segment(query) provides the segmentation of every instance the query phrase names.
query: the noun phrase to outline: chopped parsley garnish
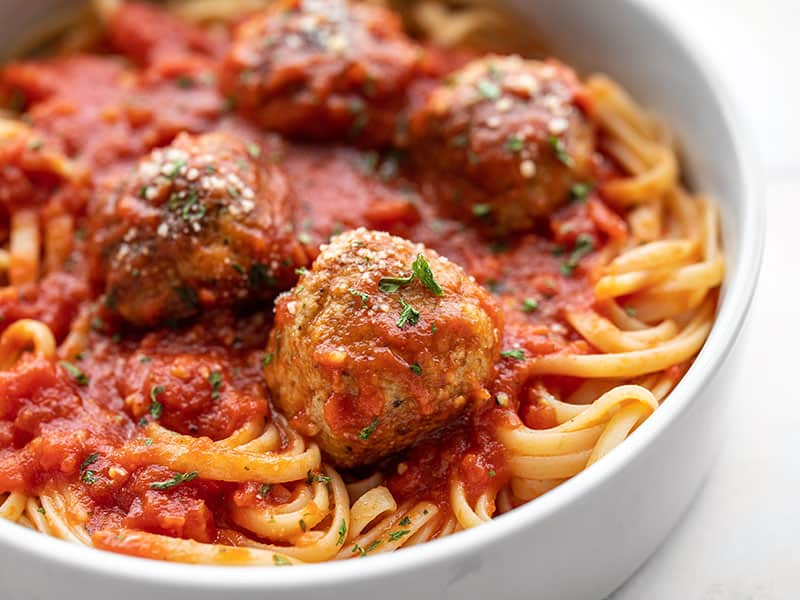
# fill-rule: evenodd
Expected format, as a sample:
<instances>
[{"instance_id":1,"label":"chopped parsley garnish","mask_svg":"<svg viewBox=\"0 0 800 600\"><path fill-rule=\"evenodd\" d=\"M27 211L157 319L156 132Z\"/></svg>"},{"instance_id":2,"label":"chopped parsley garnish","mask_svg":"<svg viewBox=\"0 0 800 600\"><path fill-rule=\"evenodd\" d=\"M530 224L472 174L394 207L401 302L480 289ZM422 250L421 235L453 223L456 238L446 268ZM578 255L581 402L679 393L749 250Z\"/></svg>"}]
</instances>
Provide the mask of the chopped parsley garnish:
<instances>
[{"instance_id":1,"label":"chopped parsley garnish","mask_svg":"<svg viewBox=\"0 0 800 600\"><path fill-rule=\"evenodd\" d=\"M443 296L443 290L436 281L428 263L424 255L420 253L412 264L412 272L421 282L437 296Z\"/></svg>"},{"instance_id":2,"label":"chopped parsley garnish","mask_svg":"<svg viewBox=\"0 0 800 600\"><path fill-rule=\"evenodd\" d=\"M299 276L302 276L308 273L308 269L305 267L299 267L295 269L295 274Z\"/></svg>"},{"instance_id":3,"label":"chopped parsley garnish","mask_svg":"<svg viewBox=\"0 0 800 600\"><path fill-rule=\"evenodd\" d=\"M636 310L632 307L629 306L624 308L624 310L627 316L632 317L636 317Z\"/></svg>"},{"instance_id":4,"label":"chopped parsley garnish","mask_svg":"<svg viewBox=\"0 0 800 600\"><path fill-rule=\"evenodd\" d=\"M502 94L500 87L494 82L487 79L481 79L477 84L477 88L483 98L490 100L497 100Z\"/></svg>"},{"instance_id":5,"label":"chopped parsley garnish","mask_svg":"<svg viewBox=\"0 0 800 600\"><path fill-rule=\"evenodd\" d=\"M241 274L245 274L245 270L243 266L237 263L234 263L231 265L234 270Z\"/></svg>"},{"instance_id":6,"label":"chopped parsley garnish","mask_svg":"<svg viewBox=\"0 0 800 600\"><path fill-rule=\"evenodd\" d=\"M410 533L410 530L405 529L407 530L402 530L394 531L389 533L389 539L393 541L395 541Z\"/></svg>"},{"instance_id":7,"label":"chopped parsley garnish","mask_svg":"<svg viewBox=\"0 0 800 600\"><path fill-rule=\"evenodd\" d=\"M512 358L521 361L525 360L525 354L524 350L520 349L513 349L511 350L505 350L500 353L502 357L507 358Z\"/></svg>"},{"instance_id":8,"label":"chopped parsley garnish","mask_svg":"<svg viewBox=\"0 0 800 600\"><path fill-rule=\"evenodd\" d=\"M90 380L89 377L80 370L80 369L70 362L66 361L60 361L59 365L66 370L78 385L83 386L87 386Z\"/></svg>"},{"instance_id":9,"label":"chopped parsley garnish","mask_svg":"<svg viewBox=\"0 0 800 600\"><path fill-rule=\"evenodd\" d=\"M338 531L338 536L336 544L341 546L344 542L347 531L347 524L345 519L342 519Z\"/></svg>"},{"instance_id":10,"label":"chopped parsley garnish","mask_svg":"<svg viewBox=\"0 0 800 600\"><path fill-rule=\"evenodd\" d=\"M118 303L117 292L114 290L106 294L103 299L103 303L105 307L112 309L116 307Z\"/></svg>"},{"instance_id":11,"label":"chopped parsley garnish","mask_svg":"<svg viewBox=\"0 0 800 600\"><path fill-rule=\"evenodd\" d=\"M222 373L218 371L214 371L209 375L208 380L212 388L211 398L215 399L219 398L222 381Z\"/></svg>"},{"instance_id":12,"label":"chopped parsley garnish","mask_svg":"<svg viewBox=\"0 0 800 600\"><path fill-rule=\"evenodd\" d=\"M273 563L277 566L290 566L293 564L290 560L283 556L278 554L273 554Z\"/></svg>"},{"instance_id":13,"label":"chopped parsley garnish","mask_svg":"<svg viewBox=\"0 0 800 600\"><path fill-rule=\"evenodd\" d=\"M150 356L146 355L142 355L139 359L140 363L148 363L152 361L152 359Z\"/></svg>"},{"instance_id":14,"label":"chopped parsley garnish","mask_svg":"<svg viewBox=\"0 0 800 600\"><path fill-rule=\"evenodd\" d=\"M524 147L524 143L523 139L515 135L513 135L506 140L505 146L506 150L512 153L517 153L521 151Z\"/></svg>"},{"instance_id":15,"label":"chopped parsley garnish","mask_svg":"<svg viewBox=\"0 0 800 600\"><path fill-rule=\"evenodd\" d=\"M310 470L307 471L306 483L309 484L316 482L322 483L326 485L330 484L331 480L329 476L319 473L315 473Z\"/></svg>"},{"instance_id":16,"label":"chopped parsley garnish","mask_svg":"<svg viewBox=\"0 0 800 600\"><path fill-rule=\"evenodd\" d=\"M362 307L367 307L370 296L363 292L357 290L353 288L349 288L348 292L352 295L361 299Z\"/></svg>"},{"instance_id":17,"label":"chopped parsley garnish","mask_svg":"<svg viewBox=\"0 0 800 600\"><path fill-rule=\"evenodd\" d=\"M263 499L268 495L272 488L271 484L264 483L260 487L258 492L255 496L259 499Z\"/></svg>"},{"instance_id":18,"label":"chopped parsley garnish","mask_svg":"<svg viewBox=\"0 0 800 600\"><path fill-rule=\"evenodd\" d=\"M584 201L591 192L593 188L592 184L586 183L576 183L571 186L570 191L570 197L573 201L580 202Z\"/></svg>"},{"instance_id":19,"label":"chopped parsley garnish","mask_svg":"<svg viewBox=\"0 0 800 600\"><path fill-rule=\"evenodd\" d=\"M410 365L410 370L417 375L422 375L422 370L421 366L417 363L414 363Z\"/></svg>"},{"instance_id":20,"label":"chopped parsley garnish","mask_svg":"<svg viewBox=\"0 0 800 600\"><path fill-rule=\"evenodd\" d=\"M44 515L46 514L46 510L44 509L45 508L40 506L40 507L37 508L37 512Z\"/></svg>"},{"instance_id":21,"label":"chopped parsley garnish","mask_svg":"<svg viewBox=\"0 0 800 600\"><path fill-rule=\"evenodd\" d=\"M574 165L574 161L567 151L562 140L554 135L549 138L549 143L558 160L566 166L572 168Z\"/></svg>"},{"instance_id":22,"label":"chopped parsley garnish","mask_svg":"<svg viewBox=\"0 0 800 600\"><path fill-rule=\"evenodd\" d=\"M368 123L369 121L369 116L367 112L363 110L357 114L349 131L349 136L353 139L357 138L362 132Z\"/></svg>"},{"instance_id":23,"label":"chopped parsley garnish","mask_svg":"<svg viewBox=\"0 0 800 600\"><path fill-rule=\"evenodd\" d=\"M424 255L420 253L412 263L411 267L412 273L405 277L388 277L380 279L378 286L381 291L385 293L395 293L401 288L410 285L415 277L437 296L443 296L443 291L437 282Z\"/></svg>"},{"instance_id":24,"label":"chopped parsley garnish","mask_svg":"<svg viewBox=\"0 0 800 600\"><path fill-rule=\"evenodd\" d=\"M399 523L400 526L407 526L411 524L411 520L410 517L407 516L403 518Z\"/></svg>"},{"instance_id":25,"label":"chopped parsley garnish","mask_svg":"<svg viewBox=\"0 0 800 600\"><path fill-rule=\"evenodd\" d=\"M407 324L414 326L419 322L420 316L419 311L405 301L401 299L402 311L396 325L401 329Z\"/></svg>"},{"instance_id":26,"label":"chopped parsley garnish","mask_svg":"<svg viewBox=\"0 0 800 600\"><path fill-rule=\"evenodd\" d=\"M539 303L537 299L533 298L526 298L522 304L522 308L523 312L530 313L535 311L538 309Z\"/></svg>"},{"instance_id":27,"label":"chopped parsley garnish","mask_svg":"<svg viewBox=\"0 0 800 600\"><path fill-rule=\"evenodd\" d=\"M160 385L156 385L151 388L150 395L150 397L153 402L157 402L157 396L161 394L165 391L164 387Z\"/></svg>"},{"instance_id":28,"label":"chopped parsley garnish","mask_svg":"<svg viewBox=\"0 0 800 600\"><path fill-rule=\"evenodd\" d=\"M181 216L184 221L198 221L206 216L206 205L199 201L196 194L192 192L184 204L181 210Z\"/></svg>"},{"instance_id":29,"label":"chopped parsley garnish","mask_svg":"<svg viewBox=\"0 0 800 600\"><path fill-rule=\"evenodd\" d=\"M166 490L186 482L190 482L198 476L198 471L193 471L188 473L176 473L172 479L158 482L151 483L149 488L156 490Z\"/></svg>"},{"instance_id":30,"label":"chopped parsley garnish","mask_svg":"<svg viewBox=\"0 0 800 600\"><path fill-rule=\"evenodd\" d=\"M489 477L492 478L496 476L496 471L493 469L488 472Z\"/></svg>"},{"instance_id":31,"label":"chopped parsley garnish","mask_svg":"<svg viewBox=\"0 0 800 600\"><path fill-rule=\"evenodd\" d=\"M248 154L255 159L259 158L261 154L261 148L258 144L254 143L250 143L247 147Z\"/></svg>"},{"instance_id":32,"label":"chopped parsley garnish","mask_svg":"<svg viewBox=\"0 0 800 600\"><path fill-rule=\"evenodd\" d=\"M389 277L380 279L378 286L380 290L385 293L396 293L399 289L408 285L414 280L414 273L406 277Z\"/></svg>"},{"instance_id":33,"label":"chopped parsley garnish","mask_svg":"<svg viewBox=\"0 0 800 600\"><path fill-rule=\"evenodd\" d=\"M259 290L266 288L274 287L277 283L276 279L270 272L267 266L261 263L254 263L250 269L248 277L248 284L251 290Z\"/></svg>"},{"instance_id":34,"label":"chopped parsley garnish","mask_svg":"<svg viewBox=\"0 0 800 600\"><path fill-rule=\"evenodd\" d=\"M268 353L266 354L265 354L261 361L262 367L267 367L272 362L274 358L274 354L272 353Z\"/></svg>"},{"instance_id":35,"label":"chopped parsley garnish","mask_svg":"<svg viewBox=\"0 0 800 600\"><path fill-rule=\"evenodd\" d=\"M358 553L360 557L364 557L368 553L380 544L380 540L376 540L369 545L365 548L361 547L359 544L355 544L351 551L353 553Z\"/></svg>"},{"instance_id":36,"label":"chopped parsley garnish","mask_svg":"<svg viewBox=\"0 0 800 600\"><path fill-rule=\"evenodd\" d=\"M154 420L158 420L161 416L163 412L163 407L162 403L155 399L155 397L153 393L157 388L161 388L161 391L156 393L163 393L163 387L159 386L155 386L151 391L151 397L152 401L151 405L149 409L149 413Z\"/></svg>"},{"instance_id":37,"label":"chopped parsley garnish","mask_svg":"<svg viewBox=\"0 0 800 600\"><path fill-rule=\"evenodd\" d=\"M359 433L359 439L366 440L373 434L376 429L378 425L379 421L378 417L375 417L370 424L363 428Z\"/></svg>"},{"instance_id":38,"label":"chopped parsley garnish","mask_svg":"<svg viewBox=\"0 0 800 600\"><path fill-rule=\"evenodd\" d=\"M482 218L487 217L492 211L492 205L485 203L481 203L473 205L472 210L473 215L477 217Z\"/></svg>"},{"instance_id":39,"label":"chopped parsley garnish","mask_svg":"<svg viewBox=\"0 0 800 600\"><path fill-rule=\"evenodd\" d=\"M378 164L380 157L377 152L371 151L364 155L360 163L366 173L370 174L374 172Z\"/></svg>"},{"instance_id":40,"label":"chopped parsley garnish","mask_svg":"<svg viewBox=\"0 0 800 600\"><path fill-rule=\"evenodd\" d=\"M567 276L571 276L581 259L588 254L594 249L594 239L589 234L581 234L576 239L574 248L567 261L561 265L561 273Z\"/></svg>"},{"instance_id":41,"label":"chopped parsley garnish","mask_svg":"<svg viewBox=\"0 0 800 600\"><path fill-rule=\"evenodd\" d=\"M97 482L97 475L95 471L91 470L87 470L83 472L81 477L81 481L89 485L93 484Z\"/></svg>"},{"instance_id":42,"label":"chopped parsley garnish","mask_svg":"<svg viewBox=\"0 0 800 600\"><path fill-rule=\"evenodd\" d=\"M182 168L187 165L185 159L179 159L174 162L169 166L169 170L165 174L168 178L173 179L177 176Z\"/></svg>"},{"instance_id":43,"label":"chopped parsley garnish","mask_svg":"<svg viewBox=\"0 0 800 600\"><path fill-rule=\"evenodd\" d=\"M144 445L150 447L148 446L152 446L153 442L153 439L149 437L143 440Z\"/></svg>"},{"instance_id":44,"label":"chopped parsley garnish","mask_svg":"<svg viewBox=\"0 0 800 600\"><path fill-rule=\"evenodd\" d=\"M302 531L305 532L307 531L307 526L304 520L302 519L299 520L299 525Z\"/></svg>"},{"instance_id":45,"label":"chopped parsley garnish","mask_svg":"<svg viewBox=\"0 0 800 600\"><path fill-rule=\"evenodd\" d=\"M97 453L93 453L88 455L86 459L80 464L79 470L82 471L86 469L90 465L94 463L98 460L99 456Z\"/></svg>"}]
</instances>

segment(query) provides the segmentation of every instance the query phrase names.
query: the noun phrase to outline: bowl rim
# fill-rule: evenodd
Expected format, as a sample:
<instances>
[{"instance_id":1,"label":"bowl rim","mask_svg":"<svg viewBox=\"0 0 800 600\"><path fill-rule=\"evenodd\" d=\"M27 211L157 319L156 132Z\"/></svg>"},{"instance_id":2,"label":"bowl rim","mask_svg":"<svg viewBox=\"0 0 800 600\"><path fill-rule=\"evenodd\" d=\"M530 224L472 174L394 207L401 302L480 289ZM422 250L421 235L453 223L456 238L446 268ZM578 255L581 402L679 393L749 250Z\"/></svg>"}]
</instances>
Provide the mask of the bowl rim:
<instances>
[{"instance_id":1,"label":"bowl rim","mask_svg":"<svg viewBox=\"0 0 800 600\"><path fill-rule=\"evenodd\" d=\"M602 460L541 497L480 526L406 549L401 552L372 555L365 561L339 561L299 565L291 569L282 569L191 565L132 557L78 545L67 547L63 541L0 519L0 547L90 575L134 582L169 583L174 588L232 591L260 590L287 591L363 581L395 575L421 567L465 558L522 529L528 529L583 498L630 464L668 428L697 399L698 393L715 374L733 348L751 306L761 266L765 235L766 212L762 198L761 166L746 121L740 118L728 91L695 43L682 33L655 3L642 0L621 0L625 9L637 12L637 18L647 21L678 46L702 78L708 82L732 141L736 165L743 183L742 232L733 286L727 288L712 330L694 363L664 404L620 446Z\"/></svg>"}]
</instances>

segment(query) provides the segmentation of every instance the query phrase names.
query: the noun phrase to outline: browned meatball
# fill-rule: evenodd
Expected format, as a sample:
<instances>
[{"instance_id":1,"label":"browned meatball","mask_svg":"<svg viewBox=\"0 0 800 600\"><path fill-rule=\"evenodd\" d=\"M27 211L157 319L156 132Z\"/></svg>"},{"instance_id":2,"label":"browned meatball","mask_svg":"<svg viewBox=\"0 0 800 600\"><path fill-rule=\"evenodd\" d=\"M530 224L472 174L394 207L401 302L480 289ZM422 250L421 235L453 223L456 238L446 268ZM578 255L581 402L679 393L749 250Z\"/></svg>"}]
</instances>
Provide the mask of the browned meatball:
<instances>
[{"instance_id":1,"label":"browned meatball","mask_svg":"<svg viewBox=\"0 0 800 600\"><path fill-rule=\"evenodd\" d=\"M91 218L93 247L98 272L104 279L108 304L133 325L147 325L189 317L205 307L268 299L294 284L294 270L307 259L295 239L292 224L292 199L286 178L278 168L261 159L258 147L223 133L197 136L181 134L171 146L150 152L114 190L96 197Z\"/></svg>"},{"instance_id":2,"label":"browned meatball","mask_svg":"<svg viewBox=\"0 0 800 600\"><path fill-rule=\"evenodd\" d=\"M222 69L221 85L224 91L232 96L240 109L267 128L293 137L317 139L343 139L382 145L392 140L398 111L404 103L404 90L416 72L420 55L419 48L404 35L398 16L384 7L342 0L282 0L269 9L251 17L238 26Z\"/></svg>"},{"instance_id":3,"label":"browned meatball","mask_svg":"<svg viewBox=\"0 0 800 600\"><path fill-rule=\"evenodd\" d=\"M538 62L514 56L491 56L471 62L432 93L423 107L412 117L411 134L416 156L422 165L432 166L438 199L455 215L490 227L499 233L529 229L538 217L545 215L567 200L571 186L588 174L594 145L594 130L579 104L582 97L581 84L572 70L556 61Z\"/></svg>"},{"instance_id":4,"label":"browned meatball","mask_svg":"<svg viewBox=\"0 0 800 600\"><path fill-rule=\"evenodd\" d=\"M385 233L359 229L334 237L293 290L277 299L275 325L268 345L265 374L275 403L302 432L315 437L334 463L346 467L371 463L411 445L490 396L484 386L498 357L502 325L501 313L491 296L458 266L425 247Z\"/></svg>"}]
</instances>

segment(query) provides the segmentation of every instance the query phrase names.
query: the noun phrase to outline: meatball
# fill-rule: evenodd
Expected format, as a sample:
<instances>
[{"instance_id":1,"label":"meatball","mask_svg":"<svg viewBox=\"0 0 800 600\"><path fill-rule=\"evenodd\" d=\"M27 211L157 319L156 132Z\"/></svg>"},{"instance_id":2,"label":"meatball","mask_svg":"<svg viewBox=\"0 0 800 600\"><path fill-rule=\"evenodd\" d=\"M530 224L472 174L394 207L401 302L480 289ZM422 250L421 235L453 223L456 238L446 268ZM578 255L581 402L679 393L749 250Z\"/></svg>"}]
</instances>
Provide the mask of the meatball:
<instances>
[{"instance_id":1,"label":"meatball","mask_svg":"<svg viewBox=\"0 0 800 600\"><path fill-rule=\"evenodd\" d=\"M472 62L452 75L447 82L434 90L420 109L412 116L410 132L415 155L422 165L431 167L438 198L453 215L486 226L499 233L530 229L538 217L545 216L568 199L571 186L589 174L594 145L594 129L580 106L583 95L580 81L571 69L555 61L540 62L513 56L489 56Z\"/></svg>"},{"instance_id":2,"label":"meatball","mask_svg":"<svg viewBox=\"0 0 800 600\"><path fill-rule=\"evenodd\" d=\"M270 299L294 283L294 270L307 260L292 230L293 199L285 176L278 167L261 159L260 146L245 143L229 135L216 133L199 136L182 134L168 147L155 150L142 159L127 178L94 199L91 220L95 272L100 274L106 291L106 304L134 325L149 325L191 317L202 308Z\"/></svg>"},{"instance_id":3,"label":"meatball","mask_svg":"<svg viewBox=\"0 0 800 600\"><path fill-rule=\"evenodd\" d=\"M309 139L343 139L371 144L384 144L392 140L399 111L404 104L405 88L418 70L420 50L404 33L398 16L384 7L341 0L284 0L267 10L250 17L238 26L222 69L221 84L223 91L231 96L241 110L267 128L293 137Z\"/></svg>"},{"instance_id":4,"label":"meatball","mask_svg":"<svg viewBox=\"0 0 800 600\"><path fill-rule=\"evenodd\" d=\"M265 376L274 402L304 434L314 436L335 465L347 467L371 463L409 446L490 397L485 387L498 358L502 327L501 311L491 296L458 266L423 246L380 232L361 229L337 235L329 245L323 246L310 271L302 275L295 289L276 300L276 315L267 350Z\"/></svg>"}]
</instances>

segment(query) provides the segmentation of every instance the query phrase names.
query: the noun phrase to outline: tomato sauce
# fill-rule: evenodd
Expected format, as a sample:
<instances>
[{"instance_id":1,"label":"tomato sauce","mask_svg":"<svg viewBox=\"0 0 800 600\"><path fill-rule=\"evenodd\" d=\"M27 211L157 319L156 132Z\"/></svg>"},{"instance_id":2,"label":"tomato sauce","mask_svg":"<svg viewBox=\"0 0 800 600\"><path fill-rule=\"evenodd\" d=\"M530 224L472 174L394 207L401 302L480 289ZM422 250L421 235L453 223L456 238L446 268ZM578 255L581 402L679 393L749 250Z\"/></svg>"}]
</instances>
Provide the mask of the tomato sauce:
<instances>
[{"instance_id":1,"label":"tomato sauce","mask_svg":"<svg viewBox=\"0 0 800 600\"><path fill-rule=\"evenodd\" d=\"M38 198L41 181L18 186L16 194L42 207L57 194L77 222L72 253L64 269L46 274L39 282L19 289L8 287L0 292L0 330L22 317L43 320L61 343L78 320L87 324L88 348L78 356L61 356L71 367L24 355L13 369L0 373L0 489L40 492L50 481L68 481L79 488L91 513L89 530L109 526L134 528L204 541L214 541L218 527L228 527L223 496L242 506L287 502L292 492L285 486L234 485L195 480L159 491L151 484L170 480L175 474L160 466L139 467L131 473L110 458L128 440L142 436L143 425L154 420L178 433L222 439L250 420L270 416L269 396L260 371L272 316L272 306L240 314L213 311L194 324L143 332L125 328L103 305L89 278L85 248L85 198L91 188L100 189L111 175L125 170L149 149L169 143L180 131L201 132L222 129L262 142L272 160L285 168L301 209L296 222L301 241L312 255L332 234L359 226L383 230L423 243L460 265L501 302L506 324L503 348L521 350L529 357L561 351L591 352L564 320L564 308L589 306L593 301L591 281L598 254L609 240L625 239L625 222L595 194L559 209L534 232L493 239L441 214L423 174L415 171L402 151L370 151L337 144L297 144L282 140L235 115L216 84L219 55L226 42L225 32L203 30L179 23L156 9L136 6L112 21L106 44L117 53L70 56L8 64L0 73L0 85L6 99L20 100L30 126L87 170L86 187L54 189L50 185L46 199ZM446 502L448 479L456 469L471 499L487 489L499 489L509 478L504 452L493 432L509 410L517 410L528 427L543 428L554 425L554 414L526 397L523 364L512 353L501 358L489 391L509 401L493 403L383 465L389 486L399 499L426 498ZM412 83L419 95L441 74L463 63L468 56L437 50L428 56L430 78ZM580 235L594 239L592 249L571 262ZM0 196L17 175L6 165L0 177ZM608 177L609 166L598 156L597 177ZM1 209L0 226L8 229L8 208Z\"/></svg>"}]
</instances>

